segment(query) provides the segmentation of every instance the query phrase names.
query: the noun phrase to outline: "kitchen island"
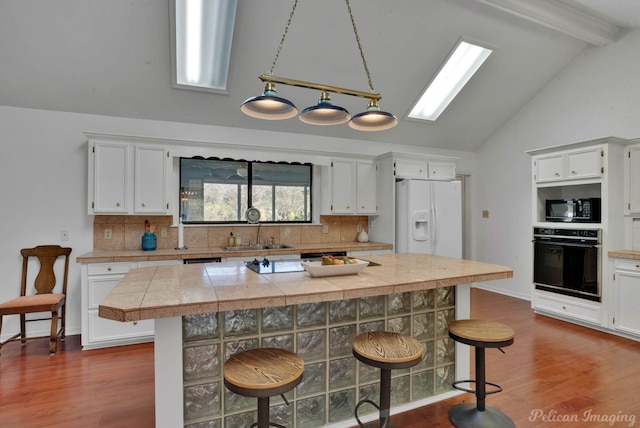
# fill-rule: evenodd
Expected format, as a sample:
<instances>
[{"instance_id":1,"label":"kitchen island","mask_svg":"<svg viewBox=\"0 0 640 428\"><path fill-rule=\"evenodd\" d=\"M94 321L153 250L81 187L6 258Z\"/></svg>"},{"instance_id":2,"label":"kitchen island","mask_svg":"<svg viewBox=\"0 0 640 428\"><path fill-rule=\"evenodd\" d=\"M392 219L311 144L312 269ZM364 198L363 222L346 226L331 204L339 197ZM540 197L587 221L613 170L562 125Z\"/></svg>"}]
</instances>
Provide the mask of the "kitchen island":
<instances>
[{"instance_id":1,"label":"kitchen island","mask_svg":"<svg viewBox=\"0 0 640 428\"><path fill-rule=\"evenodd\" d=\"M392 385L392 403L397 412L455 395L450 385L454 379L469 376L469 353L467 347L458 347L447 337L447 325L452 319L469 317L469 288L472 283L513 277L510 268L491 264L420 254L377 254L361 257L381 265L366 268L357 275L312 278L305 272L258 274L249 270L241 263L157 266L134 269L127 274L101 303L99 313L101 317L124 322L155 318L156 427L243 426L248 420L255 420L255 400L232 394L223 387L221 377L222 362L235 352L260 346L282 347L300 353L306 362L303 383L286 396L290 406L279 399L272 401L272 419L289 427L350 426L354 424L352 413L356 402L365 397L377 399L378 373L356 362L351 355L351 341L358 332L376 329L394 330L415 336L423 345L425 357L415 368L394 373Z\"/></svg>"}]
</instances>

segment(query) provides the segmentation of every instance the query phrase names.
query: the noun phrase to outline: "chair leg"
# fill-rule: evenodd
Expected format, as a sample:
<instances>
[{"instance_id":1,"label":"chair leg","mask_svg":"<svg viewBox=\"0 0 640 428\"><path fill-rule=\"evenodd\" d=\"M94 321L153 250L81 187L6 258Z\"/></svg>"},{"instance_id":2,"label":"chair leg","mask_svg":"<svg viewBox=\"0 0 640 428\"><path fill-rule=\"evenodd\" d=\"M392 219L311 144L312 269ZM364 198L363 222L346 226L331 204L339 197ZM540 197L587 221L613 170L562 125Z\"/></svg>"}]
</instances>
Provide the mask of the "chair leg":
<instances>
[{"instance_id":1,"label":"chair leg","mask_svg":"<svg viewBox=\"0 0 640 428\"><path fill-rule=\"evenodd\" d=\"M24 314L20 314L20 331L21 343L24 344L26 343L26 315Z\"/></svg>"},{"instance_id":2,"label":"chair leg","mask_svg":"<svg viewBox=\"0 0 640 428\"><path fill-rule=\"evenodd\" d=\"M65 341L66 326L65 327L66 313L66 304L62 306L61 311L61 316L60 318L61 322L60 339L61 341Z\"/></svg>"},{"instance_id":3,"label":"chair leg","mask_svg":"<svg viewBox=\"0 0 640 428\"><path fill-rule=\"evenodd\" d=\"M51 355L55 354L56 350L57 338L58 312L56 311L52 311L51 325L51 329L50 342L49 351Z\"/></svg>"}]
</instances>

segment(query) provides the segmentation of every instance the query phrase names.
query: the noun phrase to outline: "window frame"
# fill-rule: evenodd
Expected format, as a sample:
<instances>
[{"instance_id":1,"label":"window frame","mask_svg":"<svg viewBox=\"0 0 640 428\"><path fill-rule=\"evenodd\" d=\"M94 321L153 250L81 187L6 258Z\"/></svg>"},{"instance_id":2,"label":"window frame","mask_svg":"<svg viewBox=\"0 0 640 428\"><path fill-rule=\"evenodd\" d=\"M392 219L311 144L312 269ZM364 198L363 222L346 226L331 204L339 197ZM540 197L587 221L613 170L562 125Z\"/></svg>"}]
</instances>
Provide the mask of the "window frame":
<instances>
[{"instance_id":1,"label":"window frame","mask_svg":"<svg viewBox=\"0 0 640 428\"><path fill-rule=\"evenodd\" d=\"M221 161L232 162L245 162L247 165L247 183L237 183L238 186L247 186L246 199L247 209L252 207L252 186L254 185L253 174L253 164L291 165L302 166L308 167L309 180L308 189L306 193L306 210L309 214L306 220L285 220L281 221L261 218L259 223L275 225L286 224L311 224L313 221L314 210L313 197L314 192L313 187L314 166L312 163L277 161L249 161L241 159L210 157L206 158L200 156L180 157L178 164L178 200L181 201L183 189L182 184L182 176L183 160ZM251 224L246 218L242 220L246 215L246 210L242 213L242 197L243 193L239 188L238 193L238 213L241 220L226 221L186 220L182 220L183 224L188 225L236 225ZM271 199L273 213L275 211L275 199L277 183L271 184L273 190ZM180 201L178 211L178 218L183 218L183 207Z\"/></svg>"}]
</instances>

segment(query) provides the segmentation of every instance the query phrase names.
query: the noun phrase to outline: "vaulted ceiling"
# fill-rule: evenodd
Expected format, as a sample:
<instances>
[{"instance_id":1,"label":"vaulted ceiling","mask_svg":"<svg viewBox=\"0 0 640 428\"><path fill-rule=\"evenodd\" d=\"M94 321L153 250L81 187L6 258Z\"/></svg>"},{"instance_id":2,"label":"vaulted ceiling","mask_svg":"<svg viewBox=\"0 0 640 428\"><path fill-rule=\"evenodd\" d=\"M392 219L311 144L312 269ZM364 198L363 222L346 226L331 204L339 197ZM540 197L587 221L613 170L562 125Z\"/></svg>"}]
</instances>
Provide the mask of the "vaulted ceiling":
<instances>
[{"instance_id":1,"label":"vaulted ceiling","mask_svg":"<svg viewBox=\"0 0 640 428\"><path fill-rule=\"evenodd\" d=\"M640 1L629 0L351 0L351 5L375 90L382 95L381 109L394 113L400 120L397 128L380 132L360 132L343 125L327 127L304 124L295 118L284 121L266 121L245 116L238 108L245 99L260 94L264 86L256 77L270 69L294 0L240 0L233 43L228 94L205 93L170 88L168 2L116 2L60 0L56 2L40 1L3 3L0 15L0 54L4 61L0 71L0 104L14 106L194 123L474 151L585 49L598 49L623 37L627 30L640 27ZM277 63L274 75L367 91L368 85L344 0L300 0ZM494 53L435 124L405 119L409 109L462 36L496 48ZM279 95L291 99L301 109L316 103L319 93L307 89L278 86ZM331 99L354 114L365 109L366 99L334 94Z\"/></svg>"}]
</instances>

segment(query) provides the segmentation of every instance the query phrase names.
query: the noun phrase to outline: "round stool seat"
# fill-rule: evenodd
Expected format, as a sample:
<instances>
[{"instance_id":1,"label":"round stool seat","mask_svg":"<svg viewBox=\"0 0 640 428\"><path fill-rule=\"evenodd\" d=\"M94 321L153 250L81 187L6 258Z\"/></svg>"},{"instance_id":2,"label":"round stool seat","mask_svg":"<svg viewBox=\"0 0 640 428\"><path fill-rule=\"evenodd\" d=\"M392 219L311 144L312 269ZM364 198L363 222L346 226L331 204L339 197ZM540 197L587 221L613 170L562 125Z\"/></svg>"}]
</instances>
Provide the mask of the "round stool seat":
<instances>
[{"instance_id":1,"label":"round stool seat","mask_svg":"<svg viewBox=\"0 0 640 428\"><path fill-rule=\"evenodd\" d=\"M492 321L473 319L467 319L465 320L456 320L449 323L449 336L456 341L475 347L481 347L498 348L511 345L514 341L514 330L507 326L498 322Z\"/></svg>"},{"instance_id":2,"label":"round stool seat","mask_svg":"<svg viewBox=\"0 0 640 428\"><path fill-rule=\"evenodd\" d=\"M375 427L389 427L391 400L391 371L395 369L404 369L417 365L422 359L422 345L413 337L393 332L375 331L360 334L353 339L352 351L355 358L368 365L381 369L380 380L380 400L379 405L368 399L363 399L358 402L353 413L360 428L366 427L361 421L358 414L360 406L364 404L371 404L379 410L380 418L379 422L368 426Z\"/></svg>"},{"instance_id":3,"label":"round stool seat","mask_svg":"<svg viewBox=\"0 0 640 428\"><path fill-rule=\"evenodd\" d=\"M399 369L411 367L419 363L422 357L422 346L417 340L410 336L392 332L376 331L372 332L363 333L355 337L353 343L353 355L359 360L369 365L380 368L391 369Z\"/></svg>"},{"instance_id":4,"label":"round stool seat","mask_svg":"<svg viewBox=\"0 0 640 428\"><path fill-rule=\"evenodd\" d=\"M292 389L299 384L303 377L304 367L303 359L297 354L283 349L275 348L258 348L239 353L232 356L224 363L224 382L226 387L233 392L241 395L253 397L268 397L282 394Z\"/></svg>"}]
</instances>

